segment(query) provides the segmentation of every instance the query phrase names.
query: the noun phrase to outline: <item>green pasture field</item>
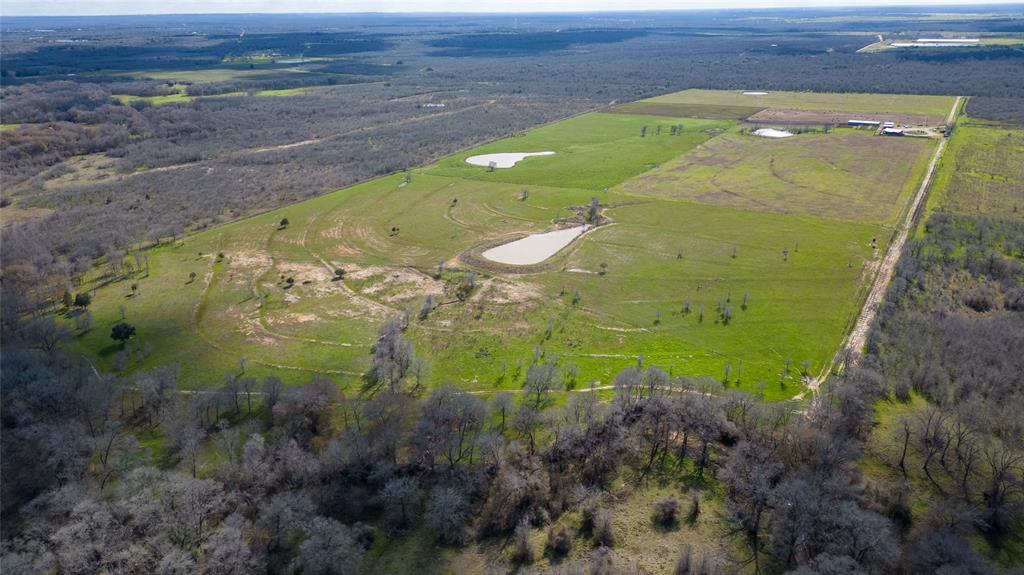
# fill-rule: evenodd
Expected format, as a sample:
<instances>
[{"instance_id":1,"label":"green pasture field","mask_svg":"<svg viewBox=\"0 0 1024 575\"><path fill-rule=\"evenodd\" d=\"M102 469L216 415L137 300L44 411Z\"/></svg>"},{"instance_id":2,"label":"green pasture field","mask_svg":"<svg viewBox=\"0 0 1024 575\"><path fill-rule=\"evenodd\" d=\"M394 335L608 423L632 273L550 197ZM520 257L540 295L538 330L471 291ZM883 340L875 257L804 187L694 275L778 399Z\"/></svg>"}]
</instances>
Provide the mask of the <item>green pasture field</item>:
<instances>
[{"instance_id":1,"label":"green pasture field","mask_svg":"<svg viewBox=\"0 0 1024 575\"><path fill-rule=\"evenodd\" d=\"M879 223L893 223L920 181L934 147L934 142L926 139L878 137L867 131L839 129L828 133L805 133L786 138L765 138L746 133L727 133L680 157L623 184L622 189L627 194L685 199L706 203L782 213L803 213L832 218Z\"/></svg>"},{"instance_id":2,"label":"green pasture field","mask_svg":"<svg viewBox=\"0 0 1024 575\"><path fill-rule=\"evenodd\" d=\"M786 108L816 110L832 110L871 113L908 114L925 114L946 117L955 98L948 96L871 94L855 93L776 92L772 91L765 95L744 95L743 91L690 89L684 91L651 98L643 102L682 104L697 104L723 106L751 106L767 108Z\"/></svg>"},{"instance_id":3,"label":"green pasture field","mask_svg":"<svg viewBox=\"0 0 1024 575\"><path fill-rule=\"evenodd\" d=\"M518 136L507 138L446 158L426 170L432 174L497 182L581 188L598 190L615 185L677 156L732 125L723 120L689 119L617 114L594 113L547 125ZM463 161L473 155L510 151L515 152L555 151L555 155L526 158L510 169L497 169L491 172ZM669 136L670 125L683 125L682 134ZM646 125L649 133L642 138L641 131ZM663 133L655 135L660 124Z\"/></svg>"},{"instance_id":4,"label":"green pasture field","mask_svg":"<svg viewBox=\"0 0 1024 575\"><path fill-rule=\"evenodd\" d=\"M265 77L271 75L310 74L309 70L297 67L271 67L237 68L224 67L216 68L189 70L160 70L132 72L121 74L127 76L174 82L189 83L226 82L228 81L249 79L255 77Z\"/></svg>"},{"instance_id":5,"label":"green pasture field","mask_svg":"<svg viewBox=\"0 0 1024 575\"><path fill-rule=\"evenodd\" d=\"M245 92L238 91L208 96L191 96L183 92L160 96L140 96L120 94L115 94L112 96L124 104L130 104L134 102L141 101L147 102L154 106L160 106L168 104L191 102L200 97L206 98L223 97L235 97L246 96ZM297 88L273 90L263 90L255 93L254 95L260 97L284 97L300 95L308 92L311 88L303 87L305 88Z\"/></svg>"},{"instance_id":6,"label":"green pasture field","mask_svg":"<svg viewBox=\"0 0 1024 575\"><path fill-rule=\"evenodd\" d=\"M697 118L739 120L744 119L764 109L762 106L739 106L700 104L672 103L661 103L646 101L642 101L616 105L606 110L605 112L659 116Z\"/></svg>"},{"instance_id":7,"label":"green pasture field","mask_svg":"<svg viewBox=\"0 0 1024 575\"><path fill-rule=\"evenodd\" d=\"M949 140L943 160L937 170L929 200L929 211L939 206L949 211L969 214L1003 216L1024 210L1024 129L1003 127L963 119Z\"/></svg>"},{"instance_id":8,"label":"green pasture field","mask_svg":"<svg viewBox=\"0 0 1024 575\"><path fill-rule=\"evenodd\" d=\"M289 383L304 383L319 372L349 389L359 389L380 323L403 310L411 313L407 336L431 368L419 374L428 386L448 382L481 392L520 388L528 364L537 356L562 366L567 389L609 385L615 372L640 360L678 375L705 376L778 400L794 397L803 387L800 374L817 375L837 349L860 307L871 263L884 252L888 227L918 175L917 163L932 147L926 142L899 141L841 130L795 137L792 144L746 135L733 121L591 113L453 155L430 166L372 180L307 201L185 237L147 251L149 271L137 270L114 282L100 265L81 288L94 290L92 329L77 336L77 348L105 370L122 363L129 372L177 362L183 387L218 386L227 375L277 376ZM681 189L699 185L700 178L659 183L649 178L708 149L760 158L776 156L796 181L789 191L757 169L742 164L709 177L730 178L737 192L751 198L771 197L774 206L705 202ZM517 273L464 255L574 218L595 197L609 223L587 233L530 273ZM869 143L885 147L885 158L904 157L910 167L850 183L837 176L824 184L846 195L838 199L800 180L803 170L821 173L826 162L842 175L882 155ZM514 168L491 171L464 163L466 156L492 152L556 150L555 156L528 158ZM111 327L121 320L136 326L138 335L124 349L109 338ZM456 297L455 285L473 271L476 287L464 301ZM428 293L440 305L424 319L418 313ZM810 149L830 150L812 162L795 160ZM682 135L669 136L669 126L682 124ZM793 152L779 153L779 146L796 146Z\"/></svg>"},{"instance_id":9,"label":"green pasture field","mask_svg":"<svg viewBox=\"0 0 1024 575\"><path fill-rule=\"evenodd\" d=\"M197 98L182 92L159 96L141 96L121 94L115 94L111 96L124 104L129 105L135 102L147 102L154 106L159 106L176 103L186 103L191 102Z\"/></svg>"},{"instance_id":10,"label":"green pasture field","mask_svg":"<svg viewBox=\"0 0 1024 575\"><path fill-rule=\"evenodd\" d=\"M13 130L18 128L23 124L17 123L2 123L0 126L0 131L4 131Z\"/></svg>"}]
</instances>

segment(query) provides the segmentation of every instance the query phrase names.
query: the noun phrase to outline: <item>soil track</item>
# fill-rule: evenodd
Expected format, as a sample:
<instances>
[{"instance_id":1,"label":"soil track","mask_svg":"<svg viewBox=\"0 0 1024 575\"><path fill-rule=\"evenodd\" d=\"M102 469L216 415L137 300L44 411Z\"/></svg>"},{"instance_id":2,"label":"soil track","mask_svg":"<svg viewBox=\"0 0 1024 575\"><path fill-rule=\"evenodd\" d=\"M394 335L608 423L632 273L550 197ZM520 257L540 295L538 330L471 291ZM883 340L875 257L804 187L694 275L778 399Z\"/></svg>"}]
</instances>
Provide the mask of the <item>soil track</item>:
<instances>
[{"instance_id":1,"label":"soil track","mask_svg":"<svg viewBox=\"0 0 1024 575\"><path fill-rule=\"evenodd\" d=\"M848 366L855 366L859 359L859 353L865 345L868 332L874 321L910 232L916 228L935 169L948 141L943 139L939 143L928 166L925 176L912 201L901 223L896 230L886 253L879 266L864 304L853 328L831 363L820 376L809 381L807 387L815 393L823 380L841 358L849 357ZM962 98L958 95L946 122L952 122L959 108ZM806 392L802 392L793 399L802 399Z\"/></svg>"}]
</instances>

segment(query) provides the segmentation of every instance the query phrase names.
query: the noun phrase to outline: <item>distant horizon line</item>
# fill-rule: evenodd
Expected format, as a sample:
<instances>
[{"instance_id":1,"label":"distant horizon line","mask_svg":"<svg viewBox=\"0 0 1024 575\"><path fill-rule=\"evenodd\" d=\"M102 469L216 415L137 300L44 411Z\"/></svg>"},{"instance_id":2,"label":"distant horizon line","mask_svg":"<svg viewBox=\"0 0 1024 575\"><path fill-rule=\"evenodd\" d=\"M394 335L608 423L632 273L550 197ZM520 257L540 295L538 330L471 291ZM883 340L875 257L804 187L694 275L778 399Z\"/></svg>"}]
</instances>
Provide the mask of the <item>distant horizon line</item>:
<instances>
[{"instance_id":1,"label":"distant horizon line","mask_svg":"<svg viewBox=\"0 0 1024 575\"><path fill-rule=\"evenodd\" d=\"M344 11L295 10L287 11L266 10L252 11L174 12L115 12L98 14L84 13L63 13L41 14L22 13L8 14L0 9L0 19L52 18L154 17L185 16L255 16L266 15L289 16L372 16L431 15L448 16L471 15L505 15L528 16L536 15L623 14L647 14L693 12L726 12L830 10L835 11L863 9L888 9L911 8L924 11L930 8L975 8L1020 6L1024 10L1024 3L1020 0L989 0L983 3L962 2L958 0L914 3L900 2L860 3L836 4L821 0L822 4L811 4L787 5L787 0L781 0L778 5L751 6L713 7L702 6L671 8L604 9L519 10L400 10Z\"/></svg>"}]
</instances>

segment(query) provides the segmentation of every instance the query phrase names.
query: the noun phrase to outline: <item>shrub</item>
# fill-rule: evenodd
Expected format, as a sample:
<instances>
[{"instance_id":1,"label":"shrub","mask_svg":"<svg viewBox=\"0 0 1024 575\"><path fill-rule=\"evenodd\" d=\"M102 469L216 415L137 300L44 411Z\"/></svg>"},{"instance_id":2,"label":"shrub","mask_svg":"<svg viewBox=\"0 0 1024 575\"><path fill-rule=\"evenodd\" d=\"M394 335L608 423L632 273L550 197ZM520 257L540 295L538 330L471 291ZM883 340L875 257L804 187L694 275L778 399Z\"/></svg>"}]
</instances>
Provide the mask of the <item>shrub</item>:
<instances>
[{"instance_id":1,"label":"shrub","mask_svg":"<svg viewBox=\"0 0 1024 575\"><path fill-rule=\"evenodd\" d=\"M613 513L610 509L602 508L597 511L594 516L593 536L595 543L599 546L608 547L612 547L614 543Z\"/></svg>"},{"instance_id":2,"label":"shrub","mask_svg":"<svg viewBox=\"0 0 1024 575\"><path fill-rule=\"evenodd\" d=\"M556 525L551 528L548 533L546 545L546 552L552 557L563 557L568 555L572 549L572 539L567 529L561 525Z\"/></svg>"},{"instance_id":3,"label":"shrub","mask_svg":"<svg viewBox=\"0 0 1024 575\"><path fill-rule=\"evenodd\" d=\"M514 541L515 549L513 558L516 562L524 564L532 563L535 558L535 552L532 544L530 540L530 528L527 522L522 522L516 529L514 533Z\"/></svg>"},{"instance_id":4,"label":"shrub","mask_svg":"<svg viewBox=\"0 0 1024 575\"><path fill-rule=\"evenodd\" d=\"M673 526L677 523L680 510L680 505L678 500L674 496L669 495L654 502L653 506L654 512L654 522L662 526L667 527Z\"/></svg>"}]
</instances>

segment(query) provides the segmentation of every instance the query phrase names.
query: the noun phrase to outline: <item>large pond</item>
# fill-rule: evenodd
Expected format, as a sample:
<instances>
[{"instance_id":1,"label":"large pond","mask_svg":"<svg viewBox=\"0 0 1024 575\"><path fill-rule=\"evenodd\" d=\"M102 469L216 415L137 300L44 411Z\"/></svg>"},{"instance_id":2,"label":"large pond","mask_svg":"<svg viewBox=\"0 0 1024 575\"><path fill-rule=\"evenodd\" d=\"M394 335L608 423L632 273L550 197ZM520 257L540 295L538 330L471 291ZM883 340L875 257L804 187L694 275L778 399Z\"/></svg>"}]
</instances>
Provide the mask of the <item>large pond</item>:
<instances>
[{"instance_id":1,"label":"large pond","mask_svg":"<svg viewBox=\"0 0 1024 575\"><path fill-rule=\"evenodd\" d=\"M544 151L540 152L529 152L521 153L517 152L507 153L498 153L478 155L468 157L465 161L470 164L485 167L489 167L493 162L494 168L510 168L516 165L520 161L527 157L536 156L543 156L554 155L555 151Z\"/></svg>"},{"instance_id":2,"label":"large pond","mask_svg":"<svg viewBox=\"0 0 1024 575\"><path fill-rule=\"evenodd\" d=\"M540 263L549 258L568 245L576 238L593 227L588 225L584 225L550 232L535 234L489 249L480 254L486 259L500 263L514 265L528 265Z\"/></svg>"}]
</instances>

